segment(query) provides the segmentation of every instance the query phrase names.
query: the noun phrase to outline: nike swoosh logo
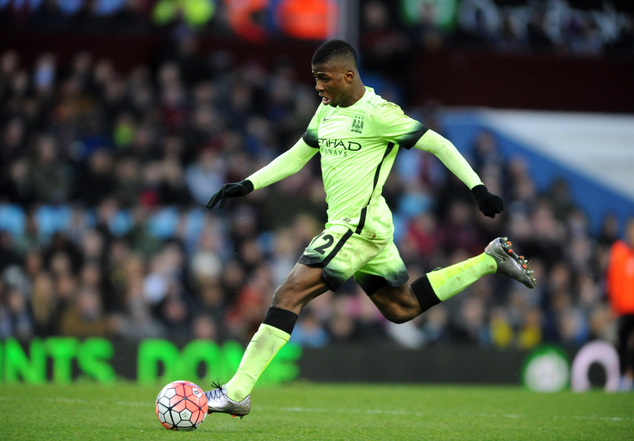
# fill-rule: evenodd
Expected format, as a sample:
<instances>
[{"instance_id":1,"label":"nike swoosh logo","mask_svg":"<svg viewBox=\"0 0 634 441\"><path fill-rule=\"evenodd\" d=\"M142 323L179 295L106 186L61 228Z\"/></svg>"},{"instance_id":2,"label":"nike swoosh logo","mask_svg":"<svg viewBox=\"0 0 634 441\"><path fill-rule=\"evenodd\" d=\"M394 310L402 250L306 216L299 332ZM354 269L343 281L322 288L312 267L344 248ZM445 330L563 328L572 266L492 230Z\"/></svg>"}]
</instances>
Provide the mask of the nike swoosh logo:
<instances>
[{"instance_id":1,"label":"nike swoosh logo","mask_svg":"<svg viewBox=\"0 0 634 441\"><path fill-rule=\"evenodd\" d=\"M333 119L336 117L326 117L321 121L325 121L323 122L328 121Z\"/></svg>"}]
</instances>

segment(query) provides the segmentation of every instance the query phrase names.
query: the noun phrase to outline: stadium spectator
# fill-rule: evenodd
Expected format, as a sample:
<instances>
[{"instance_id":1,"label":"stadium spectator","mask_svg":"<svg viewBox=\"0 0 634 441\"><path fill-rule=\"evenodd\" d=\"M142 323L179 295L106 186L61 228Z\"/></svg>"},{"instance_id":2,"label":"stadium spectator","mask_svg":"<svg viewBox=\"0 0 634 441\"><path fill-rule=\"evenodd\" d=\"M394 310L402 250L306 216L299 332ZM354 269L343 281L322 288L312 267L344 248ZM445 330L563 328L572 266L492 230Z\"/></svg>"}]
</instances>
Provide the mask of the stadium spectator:
<instances>
[{"instance_id":1,"label":"stadium spectator","mask_svg":"<svg viewBox=\"0 0 634 441\"><path fill-rule=\"evenodd\" d=\"M68 300L68 304L62 313L60 318L59 331L60 335L82 338L86 338L95 336L100 337L106 336L108 332L106 319L101 302L101 295L95 287L84 286L79 288Z\"/></svg>"},{"instance_id":2,"label":"stadium spectator","mask_svg":"<svg viewBox=\"0 0 634 441\"><path fill-rule=\"evenodd\" d=\"M61 156L58 145L54 136L42 134L38 136L35 142L33 157L29 163L28 168L28 179L32 183L35 196L38 200L47 203L60 203L68 200L71 193L72 178L68 163Z\"/></svg>"},{"instance_id":3,"label":"stadium spectator","mask_svg":"<svg viewBox=\"0 0 634 441\"><path fill-rule=\"evenodd\" d=\"M634 376L634 351L632 347L632 339L634 335L634 218L629 218L626 224L623 239L615 241L611 249L607 277L607 285L609 298L614 312L618 318L618 342L617 347L619 355L622 378L621 389L626 390L632 389Z\"/></svg>"},{"instance_id":4,"label":"stadium spectator","mask_svg":"<svg viewBox=\"0 0 634 441\"><path fill-rule=\"evenodd\" d=\"M91 207L97 206L101 200L110 195L115 191L114 173L114 160L110 151L105 148L99 148L94 151L80 164L78 164L78 169L75 175L74 185L75 191L75 197L80 201Z\"/></svg>"}]
</instances>

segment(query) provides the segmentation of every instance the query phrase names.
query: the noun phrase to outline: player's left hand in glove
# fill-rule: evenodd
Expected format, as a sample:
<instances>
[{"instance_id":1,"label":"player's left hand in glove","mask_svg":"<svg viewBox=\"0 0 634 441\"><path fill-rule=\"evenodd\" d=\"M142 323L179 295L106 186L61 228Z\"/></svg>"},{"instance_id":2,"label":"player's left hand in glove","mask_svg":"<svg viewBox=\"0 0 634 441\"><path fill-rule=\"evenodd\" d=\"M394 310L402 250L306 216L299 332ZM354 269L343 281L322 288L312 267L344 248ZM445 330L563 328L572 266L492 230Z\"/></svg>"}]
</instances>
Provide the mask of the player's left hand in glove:
<instances>
[{"instance_id":1,"label":"player's left hand in glove","mask_svg":"<svg viewBox=\"0 0 634 441\"><path fill-rule=\"evenodd\" d=\"M481 212L486 216L493 218L499 213L503 211L503 201L501 197L489 192L487 188L482 184L472 187L471 191Z\"/></svg>"},{"instance_id":2,"label":"player's left hand in glove","mask_svg":"<svg viewBox=\"0 0 634 441\"><path fill-rule=\"evenodd\" d=\"M251 181L247 180L243 180L237 183L227 183L223 184L219 191L214 194L206 205L207 209L212 209L220 201L219 207L221 210L224 206L227 198L242 197L253 191L254 187Z\"/></svg>"}]
</instances>

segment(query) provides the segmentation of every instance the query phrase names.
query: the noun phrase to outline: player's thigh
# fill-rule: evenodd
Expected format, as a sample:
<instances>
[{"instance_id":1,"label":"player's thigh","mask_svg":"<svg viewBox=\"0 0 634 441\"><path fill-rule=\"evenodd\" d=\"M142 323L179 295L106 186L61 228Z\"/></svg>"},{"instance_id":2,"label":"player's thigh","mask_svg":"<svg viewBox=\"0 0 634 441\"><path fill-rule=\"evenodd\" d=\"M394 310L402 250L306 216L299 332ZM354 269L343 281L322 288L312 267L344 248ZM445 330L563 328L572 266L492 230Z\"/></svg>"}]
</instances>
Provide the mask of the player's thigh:
<instances>
[{"instance_id":1,"label":"player's thigh","mask_svg":"<svg viewBox=\"0 0 634 441\"><path fill-rule=\"evenodd\" d=\"M379 291L386 293L396 291L390 288L397 288L406 285L409 279L409 274L397 248L393 241L390 240L373 258L368 261L354 273L354 277L357 282L364 290L370 296Z\"/></svg>"},{"instance_id":2,"label":"player's thigh","mask_svg":"<svg viewBox=\"0 0 634 441\"><path fill-rule=\"evenodd\" d=\"M409 286L409 276L406 268L395 245L391 242L385 249L354 274L355 279L387 320L397 323L403 323L417 316L421 311L420 306Z\"/></svg>"},{"instance_id":3,"label":"player's thigh","mask_svg":"<svg viewBox=\"0 0 634 441\"><path fill-rule=\"evenodd\" d=\"M345 225L340 224L330 226L312 240L300 258L298 262L311 267L320 268L324 279L331 290L335 291L369 261L381 252L388 240L371 240L361 235L355 233Z\"/></svg>"}]
</instances>

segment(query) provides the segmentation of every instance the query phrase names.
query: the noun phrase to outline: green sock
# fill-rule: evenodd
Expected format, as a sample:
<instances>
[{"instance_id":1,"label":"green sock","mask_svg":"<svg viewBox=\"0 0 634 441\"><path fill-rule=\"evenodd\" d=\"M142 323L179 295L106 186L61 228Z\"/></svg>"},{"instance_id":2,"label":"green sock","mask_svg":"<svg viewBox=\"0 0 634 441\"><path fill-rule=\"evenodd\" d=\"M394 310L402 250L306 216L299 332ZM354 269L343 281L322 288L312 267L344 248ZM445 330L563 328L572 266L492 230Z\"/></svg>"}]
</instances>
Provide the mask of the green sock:
<instances>
[{"instance_id":1,"label":"green sock","mask_svg":"<svg viewBox=\"0 0 634 441\"><path fill-rule=\"evenodd\" d=\"M281 348L291 338L289 334L277 328L263 323L259 328L252 338L246 350L236 373L226 385L227 394L230 399L239 402L245 399L250 393L258 379L270 362Z\"/></svg>"},{"instance_id":2,"label":"green sock","mask_svg":"<svg viewBox=\"0 0 634 441\"><path fill-rule=\"evenodd\" d=\"M444 301L463 291L467 287L486 274L491 274L497 272L497 264L494 258L486 253L482 254L442 269L433 271L427 274L428 279L438 299Z\"/></svg>"}]
</instances>

